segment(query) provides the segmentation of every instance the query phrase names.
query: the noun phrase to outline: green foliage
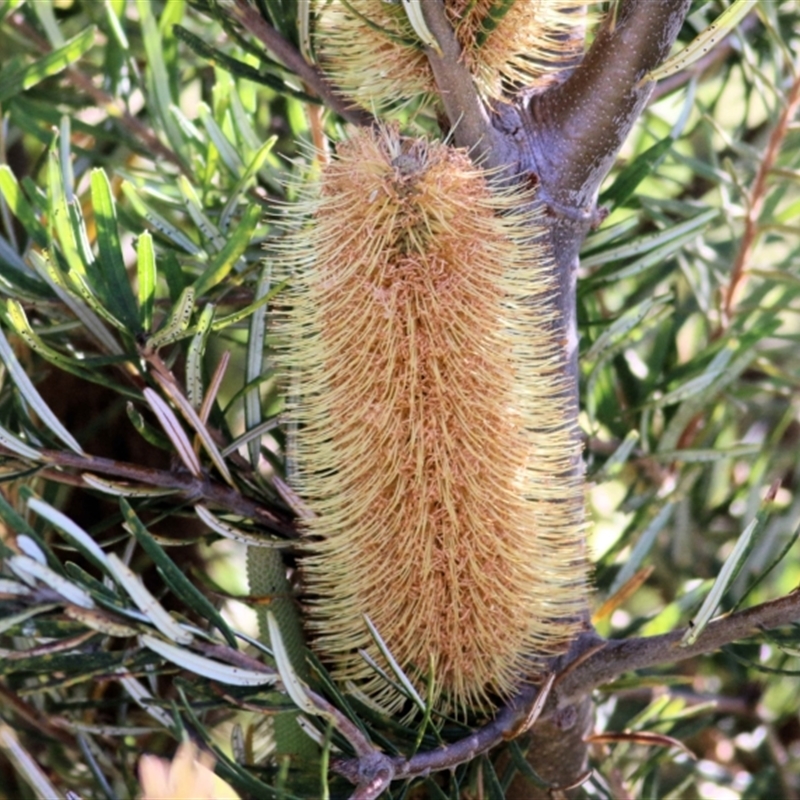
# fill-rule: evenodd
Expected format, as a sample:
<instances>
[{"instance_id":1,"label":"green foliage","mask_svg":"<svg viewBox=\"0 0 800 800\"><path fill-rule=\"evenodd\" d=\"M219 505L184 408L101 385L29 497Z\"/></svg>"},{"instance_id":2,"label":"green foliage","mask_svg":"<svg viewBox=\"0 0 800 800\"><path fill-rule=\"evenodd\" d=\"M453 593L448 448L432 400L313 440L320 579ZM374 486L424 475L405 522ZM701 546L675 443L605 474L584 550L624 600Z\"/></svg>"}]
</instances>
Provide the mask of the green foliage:
<instances>
[{"instance_id":1,"label":"green foliage","mask_svg":"<svg viewBox=\"0 0 800 800\"><path fill-rule=\"evenodd\" d=\"M309 90L212 0L0 2L0 360L0 555L0 751L0 798L28 797L37 778L84 798L137 797L136 762L143 750L168 754L185 733L205 742L217 758L217 772L245 797L348 797L350 786L325 770L336 749L353 756L340 717L388 754L432 750L469 732L464 722L440 717L418 696L416 719L388 719L364 699L344 692L311 654L305 676L281 616L296 605L289 580L281 596L242 580L244 543L291 556L295 500L284 483L282 400L271 362L271 321L282 300L264 251L280 233L272 223L317 165L312 146L322 134L341 138L341 120L321 117ZM585 243L579 290L582 413L596 529L598 630L613 637L663 633L737 608L792 592L800 577L792 549L800 529L797 390L800 383L799 132L789 127L760 198L752 193L776 124L793 86L799 8L787 1L760 4L761 22L724 57L650 105L600 197L612 213ZM614 797L621 785L640 797L775 796L798 784L796 671L800 640L793 627L686 664L626 676L599 692L597 730L655 733L681 741L701 758L698 765L674 748L642 746L644 738L592 745L597 772L583 788L588 797ZM504 761L483 757L415 785L396 783L386 797L477 797L502 798L517 770L535 775L513 741ZM299 760L271 742L288 715L293 727L309 686L338 710L339 718L305 708L315 756ZM264 0L253 5L291 43L303 47L301 2ZM721 10L698 3L682 36L688 41ZM730 277L749 235L753 245L735 293ZM16 744L42 768L24 766L5 737L10 725ZM258 635L273 601L279 636ZM421 115L407 125L430 132L433 119ZM411 687L400 667L386 680ZM511 5L496 3L490 21Z\"/></svg>"}]
</instances>

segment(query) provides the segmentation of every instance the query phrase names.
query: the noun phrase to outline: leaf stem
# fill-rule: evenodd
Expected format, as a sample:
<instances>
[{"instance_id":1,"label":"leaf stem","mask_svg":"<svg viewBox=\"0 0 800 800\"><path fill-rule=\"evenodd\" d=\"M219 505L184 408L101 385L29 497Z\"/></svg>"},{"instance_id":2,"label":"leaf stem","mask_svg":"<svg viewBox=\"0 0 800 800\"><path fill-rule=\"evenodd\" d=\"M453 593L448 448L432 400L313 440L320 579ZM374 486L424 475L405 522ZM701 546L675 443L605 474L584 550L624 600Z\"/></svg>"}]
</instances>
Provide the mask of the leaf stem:
<instances>
[{"instance_id":1,"label":"leaf stem","mask_svg":"<svg viewBox=\"0 0 800 800\"><path fill-rule=\"evenodd\" d=\"M372 115L353 106L342 95L322 74L315 66L307 62L301 53L261 16L257 9L251 6L244 0L235 0L233 4L221 7L228 16L241 24L254 36L262 42L275 57L294 73L323 100L326 105L350 123L362 126L374 124L375 120Z\"/></svg>"}]
</instances>

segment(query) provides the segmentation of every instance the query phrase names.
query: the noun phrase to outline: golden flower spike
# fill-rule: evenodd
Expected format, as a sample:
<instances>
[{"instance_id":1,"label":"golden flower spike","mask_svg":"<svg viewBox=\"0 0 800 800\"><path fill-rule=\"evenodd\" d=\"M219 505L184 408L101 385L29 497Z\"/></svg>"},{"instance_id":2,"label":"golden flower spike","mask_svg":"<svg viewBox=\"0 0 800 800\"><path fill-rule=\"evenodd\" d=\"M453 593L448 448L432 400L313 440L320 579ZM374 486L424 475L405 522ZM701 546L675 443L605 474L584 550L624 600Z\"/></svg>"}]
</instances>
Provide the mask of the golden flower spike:
<instances>
[{"instance_id":1,"label":"golden flower spike","mask_svg":"<svg viewBox=\"0 0 800 800\"><path fill-rule=\"evenodd\" d=\"M288 414L298 425L289 447L295 470L293 484L312 513L303 522L307 545L302 570L309 609L311 641L341 681L350 681L372 698L396 711L403 698L359 656L359 649L387 667L363 619L368 616L397 662L418 688L433 674L428 693L440 707L459 713L511 694L520 675L530 675L540 658L559 652L576 631L586 592L583 481L571 468L580 446L564 398L562 357L547 299L557 289L548 271L549 253L534 241L539 230L531 216L515 210L531 199L509 189L495 193L465 153L439 143L404 137L391 127L361 131L342 144L304 205L305 221L285 239L283 260L292 280L282 333L291 400Z\"/></svg>"},{"instance_id":2,"label":"golden flower spike","mask_svg":"<svg viewBox=\"0 0 800 800\"><path fill-rule=\"evenodd\" d=\"M316 39L324 67L336 85L357 103L368 108L380 110L432 92L436 86L424 52L425 45L436 47L427 32L420 0L389 2L385 0L319 0ZM445 0L445 7L479 91L488 99L497 98L509 87L541 88L551 82L555 74L581 52L587 16L585 0Z\"/></svg>"}]
</instances>

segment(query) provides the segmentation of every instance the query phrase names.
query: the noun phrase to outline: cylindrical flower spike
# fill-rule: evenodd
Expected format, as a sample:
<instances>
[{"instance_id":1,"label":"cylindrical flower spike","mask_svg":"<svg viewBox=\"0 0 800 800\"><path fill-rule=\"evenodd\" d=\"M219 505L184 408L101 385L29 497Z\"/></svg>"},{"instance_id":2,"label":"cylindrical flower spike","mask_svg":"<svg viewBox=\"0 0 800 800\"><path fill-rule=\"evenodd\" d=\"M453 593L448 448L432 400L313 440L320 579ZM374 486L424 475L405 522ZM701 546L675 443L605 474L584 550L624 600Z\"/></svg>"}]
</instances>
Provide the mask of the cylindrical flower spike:
<instances>
[{"instance_id":1,"label":"cylindrical flower spike","mask_svg":"<svg viewBox=\"0 0 800 800\"><path fill-rule=\"evenodd\" d=\"M587 18L585 0L445 0L445 8L462 48L464 60L474 76L478 90L487 98L498 98L511 87L543 87L582 51L583 33ZM381 109L433 92L435 84L420 38L409 20L403 3L382 0L319 0L316 42L325 68L336 85L356 102L371 109Z\"/></svg>"},{"instance_id":2,"label":"cylindrical flower spike","mask_svg":"<svg viewBox=\"0 0 800 800\"><path fill-rule=\"evenodd\" d=\"M425 697L428 674L433 674L432 696L439 706L460 713L506 695L546 657L560 651L577 630L586 601L583 481L573 468L581 447L565 397L564 359L550 300L556 290L545 246L534 242L541 231L530 214L516 210L532 199L511 190L492 192L484 175L464 153L437 142L401 137L393 128L356 132L324 169L316 192L306 202L307 223L288 237L285 258L291 272L290 307L284 327L284 359L290 374L291 417L298 425L291 444L295 486L313 515L305 524L307 554L302 563L313 644L340 680L351 680L371 697L395 709L402 699L358 654L361 649L385 666L363 616L371 619L393 656Z\"/></svg>"}]
</instances>

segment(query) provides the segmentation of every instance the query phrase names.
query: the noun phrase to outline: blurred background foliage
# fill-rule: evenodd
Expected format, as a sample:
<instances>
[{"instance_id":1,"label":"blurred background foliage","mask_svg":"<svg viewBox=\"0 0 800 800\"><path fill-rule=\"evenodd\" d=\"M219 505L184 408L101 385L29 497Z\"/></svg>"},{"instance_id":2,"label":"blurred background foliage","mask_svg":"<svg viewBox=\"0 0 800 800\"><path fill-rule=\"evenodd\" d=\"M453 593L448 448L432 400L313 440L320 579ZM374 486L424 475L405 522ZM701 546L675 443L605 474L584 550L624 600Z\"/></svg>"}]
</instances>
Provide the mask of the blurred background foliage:
<instances>
[{"instance_id":1,"label":"blurred background foliage","mask_svg":"<svg viewBox=\"0 0 800 800\"><path fill-rule=\"evenodd\" d=\"M280 307L280 284L271 272L269 255L281 209L318 167L313 148L346 135L342 121L313 102L308 90L213 0L0 0L0 358L0 511L4 565L0 583L0 798L77 795L87 799L137 797L136 762L143 751L170 756L186 731L216 752L218 772L245 797L347 797L347 784L324 776L331 743L348 748L322 721L315 724L323 755L298 767L270 753L269 719L291 702L257 680L230 683L219 664L259 658L258 598L244 579L247 542L272 542L276 559L292 534L291 497L284 485L281 401L270 358L270 315ZM596 626L606 636L652 635L687 625L713 587L723 612L793 592L800 580L796 541L800 519L800 318L800 129L797 125L800 5L794 0L771 0L693 69L661 84L602 191L609 215L585 243L579 290L582 402L596 566ZM589 797L800 797L800 723L797 698L798 630L788 629L686 663L629 675L597 693L597 733L628 730L672 736L691 750L598 738L591 750L597 772L582 789ZM328 688L330 697L387 749L434 745L464 731L456 725L403 727ZM500 797L509 778L482 759L440 779L393 789L394 797ZM253 6L289 41L310 53L296 1L256 0ZM697 1L680 37L684 44L719 15L724 3ZM409 131L435 131L434 110L405 107L399 114ZM731 553L739 569L719 577Z\"/></svg>"}]
</instances>

